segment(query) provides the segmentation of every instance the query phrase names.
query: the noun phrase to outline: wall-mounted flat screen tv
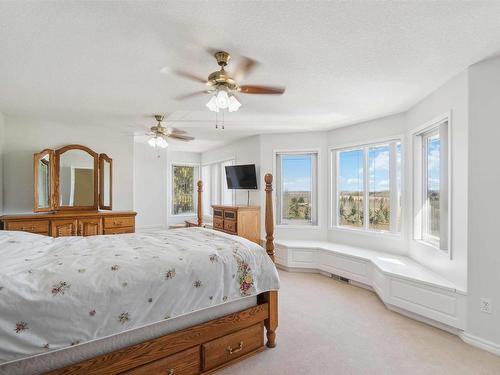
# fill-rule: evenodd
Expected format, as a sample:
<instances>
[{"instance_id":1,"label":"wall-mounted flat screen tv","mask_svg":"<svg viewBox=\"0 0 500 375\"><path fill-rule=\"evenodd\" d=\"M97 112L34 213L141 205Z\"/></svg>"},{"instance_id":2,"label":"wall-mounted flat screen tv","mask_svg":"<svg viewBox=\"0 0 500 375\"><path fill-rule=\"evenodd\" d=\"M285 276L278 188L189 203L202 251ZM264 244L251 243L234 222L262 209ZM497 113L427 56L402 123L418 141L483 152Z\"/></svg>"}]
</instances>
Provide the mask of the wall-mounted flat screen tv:
<instances>
[{"instance_id":1,"label":"wall-mounted flat screen tv","mask_svg":"<svg viewBox=\"0 0 500 375\"><path fill-rule=\"evenodd\" d=\"M244 189L248 190L253 189L257 189L256 170L254 164L249 164L247 165L243 165L225 166L227 185L228 189Z\"/></svg>"}]
</instances>

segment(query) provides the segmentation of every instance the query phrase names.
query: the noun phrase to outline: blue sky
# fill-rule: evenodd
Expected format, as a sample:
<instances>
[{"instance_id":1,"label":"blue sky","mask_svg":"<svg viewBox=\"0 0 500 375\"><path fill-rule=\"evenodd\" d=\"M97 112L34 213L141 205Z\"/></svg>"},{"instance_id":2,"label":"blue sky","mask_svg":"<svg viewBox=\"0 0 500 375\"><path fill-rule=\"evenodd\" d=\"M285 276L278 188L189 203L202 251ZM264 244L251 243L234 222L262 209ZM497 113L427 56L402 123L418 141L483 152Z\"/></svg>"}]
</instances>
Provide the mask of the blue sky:
<instances>
[{"instance_id":1,"label":"blue sky","mask_svg":"<svg viewBox=\"0 0 500 375\"><path fill-rule=\"evenodd\" d=\"M313 156L305 154L306 155L282 155L282 175L284 179L283 184L285 191L307 191L311 190L311 179L312 157Z\"/></svg>"},{"instance_id":2,"label":"blue sky","mask_svg":"<svg viewBox=\"0 0 500 375\"><path fill-rule=\"evenodd\" d=\"M428 156L427 154L428 162L427 176L428 180L428 190L439 190L440 186L439 182L440 176L440 160L439 156L440 152L440 138L428 138L427 148Z\"/></svg>"},{"instance_id":3,"label":"blue sky","mask_svg":"<svg viewBox=\"0 0 500 375\"><path fill-rule=\"evenodd\" d=\"M341 191L363 191L363 149L356 149L358 150L344 151L339 153L339 182ZM389 145L370 148L368 152L368 165L369 191L384 191L389 190L390 176L389 170L390 160ZM400 151L400 145L398 144L397 148L398 154Z\"/></svg>"}]
</instances>

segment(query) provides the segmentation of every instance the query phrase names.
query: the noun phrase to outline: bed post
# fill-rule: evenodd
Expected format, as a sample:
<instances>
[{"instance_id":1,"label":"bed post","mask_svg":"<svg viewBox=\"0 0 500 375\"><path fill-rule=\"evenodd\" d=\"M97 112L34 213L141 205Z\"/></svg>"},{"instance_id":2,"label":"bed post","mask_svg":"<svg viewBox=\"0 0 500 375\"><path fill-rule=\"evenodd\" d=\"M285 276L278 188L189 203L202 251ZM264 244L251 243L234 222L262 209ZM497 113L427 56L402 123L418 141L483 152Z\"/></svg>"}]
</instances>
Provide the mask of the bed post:
<instances>
[{"instance_id":1,"label":"bed post","mask_svg":"<svg viewBox=\"0 0 500 375\"><path fill-rule=\"evenodd\" d=\"M272 174L269 173L265 175L265 190L266 196L265 217L266 243L266 251L273 262L275 261L274 250L274 227L273 210L272 193L273 189L272 184L273 178ZM267 346L273 349L276 345L276 331L278 324L278 296L277 291L271 291L264 293L263 298L268 304L269 308L269 317L265 321L267 340Z\"/></svg>"},{"instance_id":2,"label":"bed post","mask_svg":"<svg viewBox=\"0 0 500 375\"><path fill-rule=\"evenodd\" d=\"M203 212L202 201L203 183L200 179L197 183L198 192L197 211L197 226L201 228L203 221L203 217L202 210Z\"/></svg>"}]
</instances>

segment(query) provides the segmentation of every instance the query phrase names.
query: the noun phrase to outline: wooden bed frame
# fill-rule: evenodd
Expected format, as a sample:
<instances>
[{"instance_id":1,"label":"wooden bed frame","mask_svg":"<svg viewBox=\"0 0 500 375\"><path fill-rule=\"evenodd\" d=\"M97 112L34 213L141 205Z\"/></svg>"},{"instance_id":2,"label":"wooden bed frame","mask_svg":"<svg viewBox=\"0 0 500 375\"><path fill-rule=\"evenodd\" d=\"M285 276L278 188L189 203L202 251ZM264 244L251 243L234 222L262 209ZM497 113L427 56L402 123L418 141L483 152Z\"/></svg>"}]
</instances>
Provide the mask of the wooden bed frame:
<instances>
[{"instance_id":1,"label":"wooden bed frame","mask_svg":"<svg viewBox=\"0 0 500 375\"><path fill-rule=\"evenodd\" d=\"M46 373L48 375L70 374L74 375L149 374L184 375L209 374L242 360L265 349L263 336L263 327L265 327L267 339L267 347L272 348L276 346L276 331L278 324L278 294L276 290L258 294L256 306L147 341ZM273 175L265 174L266 205L265 209L266 251L274 263L274 230L272 192ZM198 226L202 223L201 197L202 193L202 184L198 182Z\"/></svg>"}]
</instances>

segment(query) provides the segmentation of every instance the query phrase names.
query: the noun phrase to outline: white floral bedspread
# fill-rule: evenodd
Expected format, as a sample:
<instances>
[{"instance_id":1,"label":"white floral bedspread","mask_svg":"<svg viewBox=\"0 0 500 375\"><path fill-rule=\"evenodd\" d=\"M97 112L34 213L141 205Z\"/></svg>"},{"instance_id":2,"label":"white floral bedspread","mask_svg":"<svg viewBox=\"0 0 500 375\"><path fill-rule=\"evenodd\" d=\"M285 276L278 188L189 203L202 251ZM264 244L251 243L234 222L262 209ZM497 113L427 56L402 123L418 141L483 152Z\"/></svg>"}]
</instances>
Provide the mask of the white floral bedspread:
<instances>
[{"instance_id":1,"label":"white floral bedspread","mask_svg":"<svg viewBox=\"0 0 500 375\"><path fill-rule=\"evenodd\" d=\"M0 363L74 345L178 316L240 298L279 288L279 278L275 267L263 248L245 239L202 228L181 229L109 236L52 238L20 232L0 231Z\"/></svg>"}]
</instances>

